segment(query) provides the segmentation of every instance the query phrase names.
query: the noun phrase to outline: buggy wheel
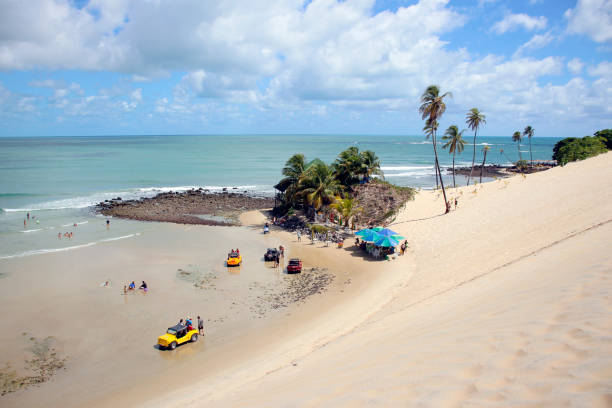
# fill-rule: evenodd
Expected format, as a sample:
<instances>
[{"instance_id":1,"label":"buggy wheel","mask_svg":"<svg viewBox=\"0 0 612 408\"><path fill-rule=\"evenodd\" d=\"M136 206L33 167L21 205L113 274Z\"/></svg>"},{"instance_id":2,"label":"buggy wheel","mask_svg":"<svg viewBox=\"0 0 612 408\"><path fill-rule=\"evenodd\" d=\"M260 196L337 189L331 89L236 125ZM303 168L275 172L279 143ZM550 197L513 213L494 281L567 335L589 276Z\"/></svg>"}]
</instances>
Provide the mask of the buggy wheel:
<instances>
[{"instance_id":1,"label":"buggy wheel","mask_svg":"<svg viewBox=\"0 0 612 408\"><path fill-rule=\"evenodd\" d=\"M172 351L173 350L177 347L177 343L176 342L172 342L169 347Z\"/></svg>"},{"instance_id":2,"label":"buggy wheel","mask_svg":"<svg viewBox=\"0 0 612 408\"><path fill-rule=\"evenodd\" d=\"M190 341L192 342L196 342L198 338L198 334L193 334L191 337Z\"/></svg>"}]
</instances>

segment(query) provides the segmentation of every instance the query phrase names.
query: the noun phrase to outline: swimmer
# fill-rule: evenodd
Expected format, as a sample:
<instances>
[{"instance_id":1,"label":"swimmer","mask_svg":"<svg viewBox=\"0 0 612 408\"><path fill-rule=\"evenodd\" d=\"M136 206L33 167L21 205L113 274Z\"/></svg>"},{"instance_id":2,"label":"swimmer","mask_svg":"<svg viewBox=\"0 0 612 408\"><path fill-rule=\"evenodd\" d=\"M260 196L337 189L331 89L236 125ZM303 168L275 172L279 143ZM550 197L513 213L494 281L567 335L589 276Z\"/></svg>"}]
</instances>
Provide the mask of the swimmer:
<instances>
[{"instance_id":1,"label":"swimmer","mask_svg":"<svg viewBox=\"0 0 612 408\"><path fill-rule=\"evenodd\" d=\"M76 226L79 224L75 223L73 225L74 227L78 227Z\"/></svg>"}]
</instances>

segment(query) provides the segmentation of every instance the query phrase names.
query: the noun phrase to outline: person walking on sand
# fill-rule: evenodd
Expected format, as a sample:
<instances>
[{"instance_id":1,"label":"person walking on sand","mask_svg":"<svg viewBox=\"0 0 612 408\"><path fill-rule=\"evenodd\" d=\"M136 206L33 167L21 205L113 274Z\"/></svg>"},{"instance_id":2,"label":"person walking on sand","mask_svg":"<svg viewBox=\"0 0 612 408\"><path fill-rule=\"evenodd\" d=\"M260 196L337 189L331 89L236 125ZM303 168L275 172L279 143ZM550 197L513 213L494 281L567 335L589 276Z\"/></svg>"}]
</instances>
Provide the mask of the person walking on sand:
<instances>
[{"instance_id":1,"label":"person walking on sand","mask_svg":"<svg viewBox=\"0 0 612 408\"><path fill-rule=\"evenodd\" d=\"M454 201L454 208L456 211L458 203L458 198L455 198Z\"/></svg>"},{"instance_id":2,"label":"person walking on sand","mask_svg":"<svg viewBox=\"0 0 612 408\"><path fill-rule=\"evenodd\" d=\"M301 240L301 233L298 229L297 234L297 239L299 243Z\"/></svg>"},{"instance_id":3,"label":"person walking on sand","mask_svg":"<svg viewBox=\"0 0 612 408\"><path fill-rule=\"evenodd\" d=\"M198 314L197 319L198 327L198 331L200 335L204 335L203 325L204 323L200 316Z\"/></svg>"}]
</instances>

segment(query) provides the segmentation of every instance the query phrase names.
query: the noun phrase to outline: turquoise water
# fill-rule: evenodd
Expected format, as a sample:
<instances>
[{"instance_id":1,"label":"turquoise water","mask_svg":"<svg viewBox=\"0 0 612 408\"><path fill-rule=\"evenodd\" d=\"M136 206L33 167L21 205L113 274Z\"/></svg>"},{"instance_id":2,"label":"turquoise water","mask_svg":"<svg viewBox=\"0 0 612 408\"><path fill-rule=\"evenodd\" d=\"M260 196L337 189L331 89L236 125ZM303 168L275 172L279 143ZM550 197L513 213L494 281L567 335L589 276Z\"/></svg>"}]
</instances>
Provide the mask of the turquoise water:
<instances>
[{"instance_id":1,"label":"turquoise water","mask_svg":"<svg viewBox=\"0 0 612 408\"><path fill-rule=\"evenodd\" d=\"M195 187L219 190L224 187L233 187L256 194L273 194L273 186L281 177L280 171L285 161L294 153L304 153L309 160L317 157L327 162L332 162L339 152L350 146L374 150L379 157L387 180L399 185L428 188L435 184L431 143L420 136L293 135L207 135L203 136L141 136L0 138L0 259L95 244L103 240L135 237L147 228L144 223L113 220L110 229L106 229L104 218L92 214L88 208L98 202L119 196L126 199L153 195L161 191L179 191ZM478 137L477 162L482 161L482 146L488 144L492 147L487 158L488 163L507 163L518 158L517 146L510 138ZM535 137L532 141L533 159L550 160L553 146L559 139ZM471 164L471 145L466 145L466 151L456 157L456 166ZM440 154L441 166L450 167L452 157L443 150ZM76 232L72 239L58 239L57 234L72 231ZM529 158L529 147L527 142L520 147L524 158ZM29 211L31 218L24 227L23 222ZM457 182L466 183L462 177Z\"/></svg>"}]
</instances>

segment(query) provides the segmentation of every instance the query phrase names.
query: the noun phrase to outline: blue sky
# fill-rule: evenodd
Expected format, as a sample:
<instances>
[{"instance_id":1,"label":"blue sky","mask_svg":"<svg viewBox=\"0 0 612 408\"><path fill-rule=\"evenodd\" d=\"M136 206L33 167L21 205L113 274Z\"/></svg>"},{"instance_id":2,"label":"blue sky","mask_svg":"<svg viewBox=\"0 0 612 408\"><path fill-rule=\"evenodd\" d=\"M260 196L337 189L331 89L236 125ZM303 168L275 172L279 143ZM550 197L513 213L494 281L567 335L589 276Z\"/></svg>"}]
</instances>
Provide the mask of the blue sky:
<instances>
[{"instance_id":1,"label":"blue sky","mask_svg":"<svg viewBox=\"0 0 612 408\"><path fill-rule=\"evenodd\" d=\"M488 117L483 135L508 136L530 124L539 136L582 136L612 125L612 0L456 0L393 1L389 0L217 0L159 0L154 2L118 0L33 0L26 2L3 0L0 9L0 136L251 133L309 133L420 134L423 124L417 112L420 94L431 83L453 93L439 127L443 129L453 124L464 127L465 112L476 106Z\"/></svg>"}]
</instances>

